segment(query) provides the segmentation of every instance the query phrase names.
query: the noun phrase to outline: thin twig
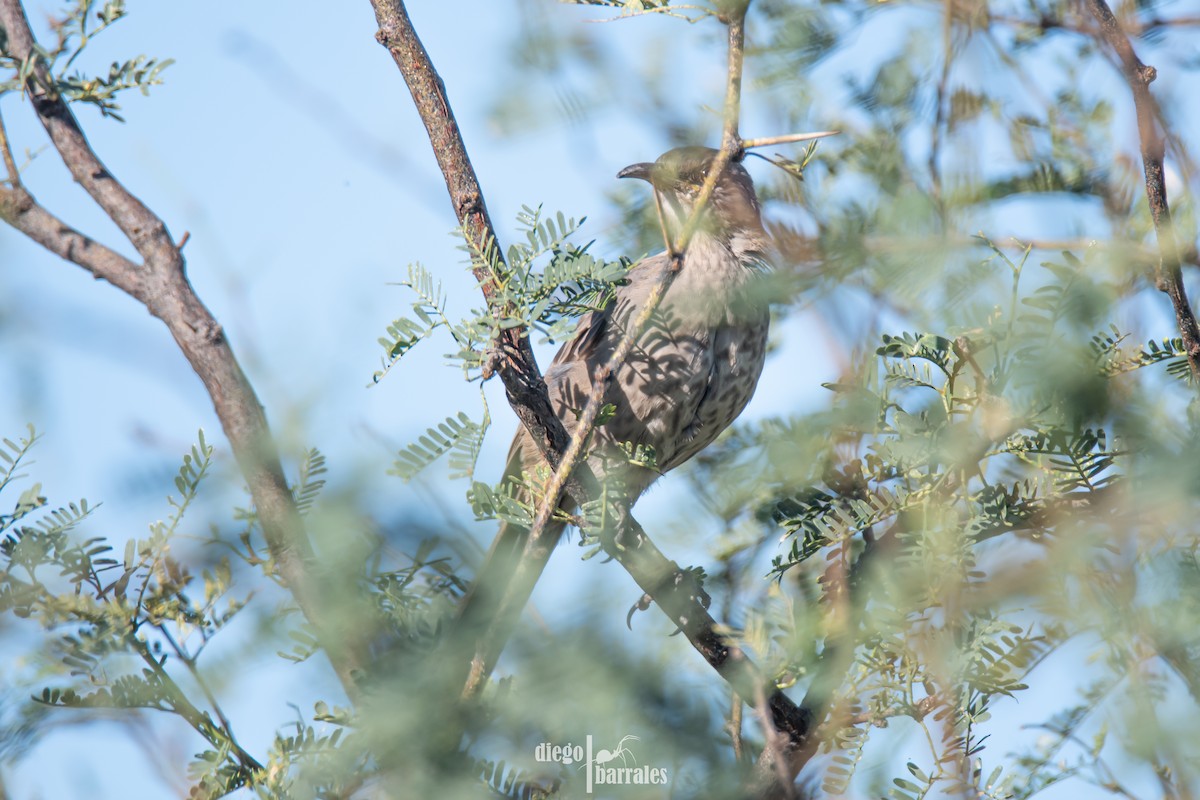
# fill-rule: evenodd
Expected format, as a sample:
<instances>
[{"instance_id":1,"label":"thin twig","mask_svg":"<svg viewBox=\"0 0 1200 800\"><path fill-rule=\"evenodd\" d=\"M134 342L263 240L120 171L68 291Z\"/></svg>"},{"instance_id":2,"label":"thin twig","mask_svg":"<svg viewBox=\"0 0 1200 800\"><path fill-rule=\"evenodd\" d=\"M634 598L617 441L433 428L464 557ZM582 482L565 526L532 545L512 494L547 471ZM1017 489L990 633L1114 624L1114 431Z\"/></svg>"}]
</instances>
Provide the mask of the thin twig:
<instances>
[{"instance_id":1,"label":"thin twig","mask_svg":"<svg viewBox=\"0 0 1200 800\"><path fill-rule=\"evenodd\" d=\"M585 446L595 425L607 389L616 371L625 361L641 333L660 304L669 282L665 280L653 287L638 315L628 329L607 362L594 374L592 386L584 409L579 418L569 446L546 487L544 496L530 529L530 546L532 546L540 533L551 519L558 506L564 485L570 473L586 457Z\"/></svg>"},{"instance_id":2,"label":"thin twig","mask_svg":"<svg viewBox=\"0 0 1200 800\"><path fill-rule=\"evenodd\" d=\"M768 137L760 137L742 140L742 147L746 149L809 141L823 138L840 134L840 130L790 134Z\"/></svg>"},{"instance_id":3,"label":"thin twig","mask_svg":"<svg viewBox=\"0 0 1200 800\"><path fill-rule=\"evenodd\" d=\"M682 265L689 245L710 200L718 178L732 159L739 154L738 123L744 49L745 6L729 20L729 59L724 128L722 148L711 166L689 217L681 231L678 240L672 241L668 235L659 192L655 189L656 203L672 268L665 271L660 281L652 287L642 307L608 360L595 374L587 402L574 430L571 442L546 488L544 497L532 524L526 548L530 550L540 545L540 535L558 507L563 487L569 475L585 456L585 445L591 434L611 381L653 316Z\"/></svg>"},{"instance_id":4,"label":"thin twig","mask_svg":"<svg viewBox=\"0 0 1200 800\"><path fill-rule=\"evenodd\" d=\"M671 266L651 289L642 307L609 359L595 374L587 402L575 428L571 441L546 488L544 497L532 524L525 549L530 552L542 546L541 534L557 509L565 482L586 454L584 448L590 436L611 380L646 327L682 266L690 242L696 232L720 176L731 160L741 156L742 150L738 129L744 50L745 16L749 3L745 2L724 20L728 27L728 59L722 147L709 168L690 215L675 241L669 237L658 189L654 190L657 210Z\"/></svg>"},{"instance_id":5,"label":"thin twig","mask_svg":"<svg viewBox=\"0 0 1200 800\"><path fill-rule=\"evenodd\" d=\"M1181 258L1173 226L1165 188L1164 171L1164 138L1158 126L1158 106L1148 86L1158 76L1155 68L1142 63L1136 54L1130 40L1104 0L1084 0L1099 24L1099 37L1117 54L1124 75L1133 95L1143 162L1147 197L1158 241L1161 261L1156 283L1170 298L1187 355L1193 382L1200 389L1200 327L1188 300L1181 269Z\"/></svg>"},{"instance_id":6,"label":"thin twig","mask_svg":"<svg viewBox=\"0 0 1200 800\"><path fill-rule=\"evenodd\" d=\"M656 190L652 192L654 201L657 220L661 234L663 238L668 256L673 264L677 259L677 255L674 249L674 243L670 235L667 225L666 216L664 212L663 202L661 193Z\"/></svg>"},{"instance_id":7,"label":"thin twig","mask_svg":"<svg viewBox=\"0 0 1200 800\"><path fill-rule=\"evenodd\" d=\"M194 656L188 654L170 633L165 623L159 623L156 627L188 671L201 690L222 726L225 734L240 753L244 752L234 737L232 725L216 698L213 692L197 667ZM261 769L261 765L252 759L254 769Z\"/></svg>"},{"instance_id":8,"label":"thin twig","mask_svg":"<svg viewBox=\"0 0 1200 800\"><path fill-rule=\"evenodd\" d=\"M210 718L192 704L170 674L166 672L159 660L150 650L146 642L133 635L128 635L127 641L157 677L166 692L174 710L196 730L205 739L215 745L220 745L214 738L214 726ZM264 768L254 757L240 747L230 736L226 735L230 746L241 767L246 770L260 771Z\"/></svg>"},{"instance_id":9,"label":"thin twig","mask_svg":"<svg viewBox=\"0 0 1200 800\"><path fill-rule=\"evenodd\" d=\"M585 448L603 404L603 398L617 369L623 364L641 332L660 303L669 281L665 280L654 286L641 310L606 363L596 371L587 402L578 420L567 449L544 488L543 494L504 592L492 612L494 616L515 615L527 604L557 538L561 535L562 527L550 525L560 505L565 484L576 468L585 463L586 453ZM465 700L475 697L481 690L505 642L498 640L506 635L489 628L477 646L459 698Z\"/></svg>"},{"instance_id":10,"label":"thin twig","mask_svg":"<svg viewBox=\"0 0 1200 800\"><path fill-rule=\"evenodd\" d=\"M15 162L5 126L2 119L0 119L0 151L2 151L3 159L7 175L7 182L10 187L17 187L20 183L20 177L19 170Z\"/></svg>"},{"instance_id":11,"label":"thin twig","mask_svg":"<svg viewBox=\"0 0 1200 800\"><path fill-rule=\"evenodd\" d=\"M740 107L744 58L745 36L745 20L750 0L732 0L733 8L720 18L728 27L727 78L723 112L724 118L721 147L709 168L694 205L694 210L680 232L673 249L668 242L668 250L673 251L672 268L664 277L664 281L669 282L682 264L682 252L698 228L705 208L714 191L718 180L730 162L741 159L744 153L744 146L739 133Z\"/></svg>"},{"instance_id":12,"label":"thin twig","mask_svg":"<svg viewBox=\"0 0 1200 800\"><path fill-rule=\"evenodd\" d=\"M789 747L773 723L769 710L765 692L760 684L755 697L755 712L763 729L766 751L770 753L770 759L774 767L779 789L786 800L795 800L794 777L789 771L787 751Z\"/></svg>"},{"instance_id":13,"label":"thin twig","mask_svg":"<svg viewBox=\"0 0 1200 800\"><path fill-rule=\"evenodd\" d=\"M549 527L560 504L564 486L586 457L585 446L590 437L612 379L645 329L682 266L690 240L695 234L720 174L734 157L740 154L738 127L741 77L744 47L744 5L740 14L729 18L729 61L723 146L711 166L689 217L676 240L670 238L659 192L655 190L656 207L671 265L651 289L638 314L626 331L609 359L594 375L587 401L574 429L569 443L546 486L505 592L495 614L515 613L526 604L545 565L560 528ZM504 643L491 640L501 634L491 631L476 651L461 696L465 699L474 696L481 688Z\"/></svg>"},{"instance_id":14,"label":"thin twig","mask_svg":"<svg viewBox=\"0 0 1200 800\"><path fill-rule=\"evenodd\" d=\"M945 215L945 206L943 202L942 181L940 163L943 131L946 121L946 97L953 58L953 12L954 0L945 0L942 27L943 58L936 90L934 119L932 124L930 152L928 158L928 169L930 174L932 195L941 214Z\"/></svg>"},{"instance_id":15,"label":"thin twig","mask_svg":"<svg viewBox=\"0 0 1200 800\"><path fill-rule=\"evenodd\" d=\"M743 736L742 729L744 704L742 698L733 690L730 694L731 703L730 718L728 724L735 761L740 764L743 758Z\"/></svg>"},{"instance_id":16,"label":"thin twig","mask_svg":"<svg viewBox=\"0 0 1200 800\"><path fill-rule=\"evenodd\" d=\"M1031 28L1043 33L1059 30L1096 37L1099 31L1092 26L1062 17L1043 16L1039 17L1025 17L1002 14L988 14L986 22L1024 28ZM1136 37L1144 37L1147 33L1164 28L1177 28L1200 26L1200 16L1182 16L1171 18L1155 17L1145 21L1135 20L1128 26Z\"/></svg>"}]
</instances>

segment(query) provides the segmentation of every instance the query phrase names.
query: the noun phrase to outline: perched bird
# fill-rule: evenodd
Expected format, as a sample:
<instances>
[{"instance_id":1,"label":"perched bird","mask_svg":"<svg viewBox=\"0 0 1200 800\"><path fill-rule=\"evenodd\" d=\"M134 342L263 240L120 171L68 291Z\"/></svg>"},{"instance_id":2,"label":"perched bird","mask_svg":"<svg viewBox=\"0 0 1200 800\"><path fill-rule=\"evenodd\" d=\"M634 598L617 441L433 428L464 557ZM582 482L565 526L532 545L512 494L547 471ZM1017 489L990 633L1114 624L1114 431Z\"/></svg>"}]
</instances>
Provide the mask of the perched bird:
<instances>
[{"instance_id":1,"label":"perched bird","mask_svg":"<svg viewBox=\"0 0 1200 800\"><path fill-rule=\"evenodd\" d=\"M725 166L661 303L610 382L602 401L616 409L610 419L591 434L588 463L600 479L624 492L631 503L663 473L687 461L715 439L736 418L751 399L764 364L770 310L759 278L766 270L769 243L752 180L740 162ZM568 431L572 433L599 369L608 362L655 287L672 266L671 255L665 251L634 265L606 308L584 315L574 337L562 347L545 373L550 400ZM491 671L553 547L522 557L529 530L506 522L497 537L464 604L459 621L474 639L473 678L477 683ZM668 236L677 236L691 214L718 151L704 147L683 147L670 150L653 163L638 163L621 170L617 177L646 180L657 194ZM543 458L523 427L512 442L506 474L535 473ZM655 469L631 463L620 444L653 447ZM567 511L574 505L566 498L562 502Z\"/></svg>"}]
</instances>

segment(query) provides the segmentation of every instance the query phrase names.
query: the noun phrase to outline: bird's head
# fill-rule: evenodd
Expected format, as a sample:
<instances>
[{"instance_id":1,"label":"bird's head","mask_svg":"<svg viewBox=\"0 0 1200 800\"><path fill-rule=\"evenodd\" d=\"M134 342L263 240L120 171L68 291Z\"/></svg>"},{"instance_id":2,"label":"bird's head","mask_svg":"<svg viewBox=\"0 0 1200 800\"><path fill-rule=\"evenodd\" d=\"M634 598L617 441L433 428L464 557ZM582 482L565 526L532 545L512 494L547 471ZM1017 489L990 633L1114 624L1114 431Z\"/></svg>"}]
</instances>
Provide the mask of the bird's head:
<instances>
[{"instance_id":1,"label":"bird's head","mask_svg":"<svg viewBox=\"0 0 1200 800\"><path fill-rule=\"evenodd\" d=\"M618 178L637 178L649 182L662 199L662 207L672 234L677 233L693 212L696 200L718 154L716 149L698 146L673 148L652 163L647 162L630 165L618 173ZM759 205L750 175L740 163L731 161L725 167L706 206L701 226L719 236L732 237L740 234L762 235L763 229Z\"/></svg>"}]
</instances>

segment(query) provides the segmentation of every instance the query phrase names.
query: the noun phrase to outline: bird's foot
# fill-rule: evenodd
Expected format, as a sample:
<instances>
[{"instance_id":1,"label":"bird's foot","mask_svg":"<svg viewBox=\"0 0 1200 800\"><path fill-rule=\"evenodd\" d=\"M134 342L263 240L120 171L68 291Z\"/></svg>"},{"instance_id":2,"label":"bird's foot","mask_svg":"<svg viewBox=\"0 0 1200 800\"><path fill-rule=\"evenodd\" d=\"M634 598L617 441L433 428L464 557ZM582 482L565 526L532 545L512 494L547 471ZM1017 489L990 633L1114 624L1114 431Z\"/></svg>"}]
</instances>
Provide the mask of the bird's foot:
<instances>
[{"instance_id":1,"label":"bird's foot","mask_svg":"<svg viewBox=\"0 0 1200 800\"><path fill-rule=\"evenodd\" d=\"M686 569L677 569L658 591L671 592L686 591L689 599L699 604L706 610L711 606L711 597L703 587L703 582L706 575L702 567L691 567ZM636 612L648 609L655 598L652 593L648 592L643 594L628 612L626 622L630 630L633 616ZM671 635L676 635L682 632L682 628L677 628Z\"/></svg>"}]
</instances>

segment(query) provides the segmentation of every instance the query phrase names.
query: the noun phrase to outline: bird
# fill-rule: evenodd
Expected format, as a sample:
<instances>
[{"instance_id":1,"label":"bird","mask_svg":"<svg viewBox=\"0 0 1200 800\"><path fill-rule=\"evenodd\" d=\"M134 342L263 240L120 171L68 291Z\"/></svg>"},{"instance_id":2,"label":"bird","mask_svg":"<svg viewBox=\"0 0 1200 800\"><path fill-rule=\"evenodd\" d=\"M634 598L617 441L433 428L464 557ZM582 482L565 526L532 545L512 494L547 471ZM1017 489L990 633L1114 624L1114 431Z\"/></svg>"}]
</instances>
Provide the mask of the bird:
<instances>
[{"instance_id":1,"label":"bird","mask_svg":"<svg viewBox=\"0 0 1200 800\"><path fill-rule=\"evenodd\" d=\"M770 312L764 277L769 271L771 240L764 227L752 179L740 161L729 159L718 178L680 261L670 250L645 258L630 269L606 306L583 315L573 337L563 345L544 374L552 407L571 434L595 381L666 272L677 269L658 307L609 381L602 400L611 407L606 423L592 431L587 463L606 486L616 486L630 505L664 473L686 462L708 445L737 418L753 396L766 357ZM462 604L458 623L471 642L469 687L476 687L491 672L566 524L555 518L541 539L553 543L533 554L524 552L529 530L514 523L504 523ZM673 242L693 214L703 184L719 158L717 149L688 145L670 150L653 162L635 163L619 171L617 178L645 180L656 195L665 234ZM512 481L535 473L544 460L527 431L520 429L511 444L505 474ZM653 453L652 465L629 458L635 447ZM568 513L575 507L568 497L560 505Z\"/></svg>"}]
</instances>

